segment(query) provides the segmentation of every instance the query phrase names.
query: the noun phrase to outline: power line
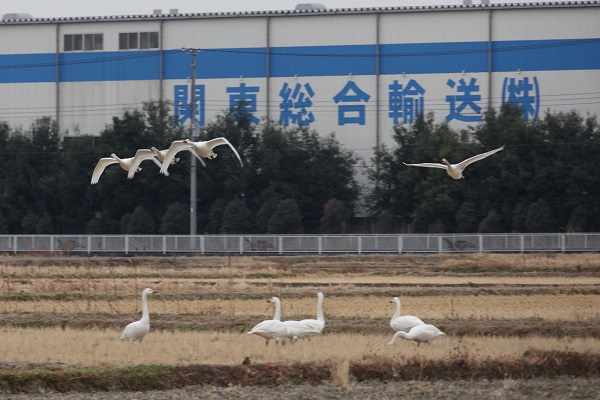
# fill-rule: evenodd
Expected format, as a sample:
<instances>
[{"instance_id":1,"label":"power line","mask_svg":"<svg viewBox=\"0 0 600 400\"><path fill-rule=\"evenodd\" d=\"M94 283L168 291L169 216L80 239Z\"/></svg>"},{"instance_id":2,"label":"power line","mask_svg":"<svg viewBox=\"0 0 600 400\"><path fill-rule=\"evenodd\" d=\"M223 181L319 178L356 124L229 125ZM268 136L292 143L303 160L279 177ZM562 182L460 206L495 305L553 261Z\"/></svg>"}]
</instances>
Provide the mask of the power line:
<instances>
[{"instance_id":1,"label":"power line","mask_svg":"<svg viewBox=\"0 0 600 400\"><path fill-rule=\"evenodd\" d=\"M397 53L373 52L363 53L339 53L303 52L294 52L278 51L276 47L263 50L253 49L197 49L207 53L223 53L253 55L297 57L354 58L369 58L410 57L487 54L489 50L487 42L470 42L474 43L481 43L482 47L473 49L444 50L432 51L416 51ZM98 54L98 56L83 60L78 60L28 64L8 64L0 65L0 69L15 69L66 66L100 63L152 57L157 58L161 54L174 54L180 52L180 49L160 50L129 52L113 56L103 56L104 52ZM500 47L496 42L496 47L491 48L493 52L501 52L528 51L542 49L584 45L600 43L600 38L585 38L583 39L569 39L554 41L547 41L539 40L534 43L522 45L506 46ZM441 43L421 43L422 48L433 45L437 46ZM62 52L63 55L71 54L78 55L83 53L75 52ZM85 53L95 55L95 52ZM327 47L338 47L336 46L323 46Z\"/></svg>"}]
</instances>

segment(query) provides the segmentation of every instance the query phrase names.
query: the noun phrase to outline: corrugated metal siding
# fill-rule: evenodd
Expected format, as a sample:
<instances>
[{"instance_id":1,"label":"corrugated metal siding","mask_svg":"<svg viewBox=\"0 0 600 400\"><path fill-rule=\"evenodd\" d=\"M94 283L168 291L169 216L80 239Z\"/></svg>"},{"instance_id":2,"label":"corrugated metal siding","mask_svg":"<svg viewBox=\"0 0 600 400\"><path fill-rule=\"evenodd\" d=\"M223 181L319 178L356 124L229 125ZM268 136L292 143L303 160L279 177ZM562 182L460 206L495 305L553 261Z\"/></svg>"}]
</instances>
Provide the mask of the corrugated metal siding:
<instances>
[{"instance_id":1,"label":"corrugated metal siding","mask_svg":"<svg viewBox=\"0 0 600 400\"><path fill-rule=\"evenodd\" d=\"M578 99L585 93L600 94L600 2L567 2L546 4L491 5L346 9L303 12L289 11L163 15L52 19L0 23L3 40L0 45L0 118L12 124L27 126L36 118L47 115L59 117L61 128L96 134L115 116L130 108L141 107L142 102L159 98L174 99L176 87L189 85L190 57L179 50L184 46L203 49L198 58L198 85L204 85L204 121L209 121L228 107L235 91L244 90L256 100L256 116L285 119L285 89L312 92L310 100L311 126L325 134L335 131L348 148L367 158L378 139L383 143L390 143L392 126L398 121L398 113L391 109L390 90L417 83L422 89L425 112L433 111L439 121L447 120L456 127L474 124L489 102L496 108L506 99L506 89L512 81L538 89L536 107L543 110L561 111L573 109L600 114L599 101ZM162 50L118 51L118 34L124 32L158 31L162 26ZM468 109L464 121L449 115L450 99L458 86L472 84L477 88L479 109ZM62 52L63 34L103 33L104 51L82 52ZM349 102L338 101L344 89L361 91L363 96L345 97ZM60 115L56 115L56 91L60 94ZM376 127L377 111L381 123Z\"/></svg>"}]
</instances>

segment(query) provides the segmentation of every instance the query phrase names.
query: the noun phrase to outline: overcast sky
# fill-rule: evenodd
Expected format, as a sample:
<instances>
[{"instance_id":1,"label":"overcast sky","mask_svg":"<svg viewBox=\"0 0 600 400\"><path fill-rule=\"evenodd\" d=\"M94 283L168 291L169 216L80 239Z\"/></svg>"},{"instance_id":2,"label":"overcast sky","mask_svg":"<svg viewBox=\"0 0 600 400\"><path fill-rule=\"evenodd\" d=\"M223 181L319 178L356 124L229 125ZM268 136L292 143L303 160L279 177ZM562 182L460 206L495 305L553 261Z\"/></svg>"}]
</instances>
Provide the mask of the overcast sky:
<instances>
[{"instance_id":1,"label":"overcast sky","mask_svg":"<svg viewBox=\"0 0 600 400\"><path fill-rule=\"evenodd\" d=\"M154 9L161 9L165 14L171 9L178 9L180 13L230 12L245 11L292 10L299 3L308 3L308 1L288 0L222 0L218 1L188 0L103 0L96 1L83 0L20 0L16 1L2 1L0 8L0 16L9 13L27 13L37 18L96 16L152 14ZM328 8L386 7L394 6L427 5L451 5L462 4L464 0L324 0L314 2L323 4ZM492 0L491 3L510 3L509 0L500 1ZM482 0L472 0L472 4L479 4Z\"/></svg>"}]
</instances>

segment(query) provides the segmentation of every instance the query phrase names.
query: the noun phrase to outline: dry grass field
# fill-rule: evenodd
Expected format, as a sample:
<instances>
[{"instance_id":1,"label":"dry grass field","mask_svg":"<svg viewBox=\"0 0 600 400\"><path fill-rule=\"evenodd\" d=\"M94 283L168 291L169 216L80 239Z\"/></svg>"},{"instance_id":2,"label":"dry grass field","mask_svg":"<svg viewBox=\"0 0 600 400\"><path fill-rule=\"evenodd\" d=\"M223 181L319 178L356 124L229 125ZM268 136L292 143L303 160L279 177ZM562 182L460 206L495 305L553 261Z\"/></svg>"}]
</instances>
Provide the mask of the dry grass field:
<instances>
[{"instance_id":1,"label":"dry grass field","mask_svg":"<svg viewBox=\"0 0 600 400\"><path fill-rule=\"evenodd\" d=\"M489 367L490 379L501 373L522 377L527 365L551 365L531 373L531 377L562 374L600 378L600 257L595 254L501 254L454 254L427 256L401 255L376 256L280 257L47 257L27 255L0 257L0 343L0 388L4 371L13 369L118 368L148 365L188 368L203 365L238 367L246 356L256 365L310 365L327 365L326 378L336 380L409 379L390 371L415 365L422 375L426 364L432 368L428 379L456 377L486 377L481 366L493 360L497 367ZM272 295L282 298L282 319L315 318L317 291L325 293L324 311L327 324L322 336L281 347L246 333L254 324L272 317L273 310L267 301ZM393 296L401 297L403 314L413 314L437 326L447 334L427 346L401 340L393 346L386 346L393 333L388 323L395 307L389 302ZM140 317L140 292L147 286L159 291L149 299L152 330L141 344L118 341L123 326ZM583 367L561 370L575 361ZM304 379L311 375L304 370Z\"/></svg>"}]
</instances>

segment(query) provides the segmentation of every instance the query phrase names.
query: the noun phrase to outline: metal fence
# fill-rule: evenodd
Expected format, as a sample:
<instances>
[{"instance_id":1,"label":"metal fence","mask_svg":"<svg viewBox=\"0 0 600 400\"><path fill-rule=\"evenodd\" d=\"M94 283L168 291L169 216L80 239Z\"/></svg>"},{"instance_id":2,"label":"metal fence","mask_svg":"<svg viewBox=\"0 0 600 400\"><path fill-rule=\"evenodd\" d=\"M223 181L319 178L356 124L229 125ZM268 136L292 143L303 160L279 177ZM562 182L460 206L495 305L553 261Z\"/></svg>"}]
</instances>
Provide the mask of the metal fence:
<instances>
[{"instance_id":1,"label":"metal fence","mask_svg":"<svg viewBox=\"0 0 600 400\"><path fill-rule=\"evenodd\" d=\"M534 252L600 252L600 233L561 233L527 234L513 233L509 234L416 234L338 235L185 235L178 236L170 235L0 235L0 252L9 253L44 252L86 255L97 254L130 254L147 253L170 254L186 253L201 254L262 254L280 255L285 254L360 254L383 253L456 253L511 252L515 253Z\"/></svg>"}]
</instances>

